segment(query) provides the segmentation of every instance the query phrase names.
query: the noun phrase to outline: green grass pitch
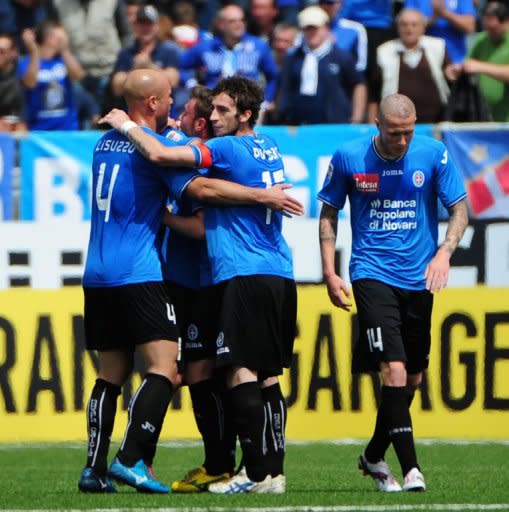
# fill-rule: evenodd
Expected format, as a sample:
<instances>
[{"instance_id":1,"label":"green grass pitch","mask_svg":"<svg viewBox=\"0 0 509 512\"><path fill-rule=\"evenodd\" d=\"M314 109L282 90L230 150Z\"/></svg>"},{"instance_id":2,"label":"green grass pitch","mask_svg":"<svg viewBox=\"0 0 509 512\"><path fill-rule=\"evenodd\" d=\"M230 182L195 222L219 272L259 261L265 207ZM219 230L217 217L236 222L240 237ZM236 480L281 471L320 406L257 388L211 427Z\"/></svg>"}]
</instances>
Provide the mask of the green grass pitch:
<instances>
[{"instance_id":1,"label":"green grass pitch","mask_svg":"<svg viewBox=\"0 0 509 512\"><path fill-rule=\"evenodd\" d=\"M0 510L69 510L112 509L118 510L141 509L184 509L198 511L225 509L257 508L261 511L274 509L293 510L362 510L370 511L429 510L509 510L509 443L435 443L417 442L417 449L420 462L428 487L426 493L408 493L384 494L377 492L369 477L363 477L356 467L357 458L362 449L362 444L326 443L288 444L286 461L287 491L285 495L256 495L216 496L205 493L193 495L153 495L139 494L129 487L120 487L118 493L113 495L85 495L78 492L77 481L85 459L85 445L56 444L40 445L0 445L1 474L0 483ZM162 445L158 450L155 467L159 480L169 483L200 463L203 449L196 443L184 443L180 446ZM392 449L387 459L397 477L402 481ZM114 442L111 453L117 448Z\"/></svg>"}]
</instances>

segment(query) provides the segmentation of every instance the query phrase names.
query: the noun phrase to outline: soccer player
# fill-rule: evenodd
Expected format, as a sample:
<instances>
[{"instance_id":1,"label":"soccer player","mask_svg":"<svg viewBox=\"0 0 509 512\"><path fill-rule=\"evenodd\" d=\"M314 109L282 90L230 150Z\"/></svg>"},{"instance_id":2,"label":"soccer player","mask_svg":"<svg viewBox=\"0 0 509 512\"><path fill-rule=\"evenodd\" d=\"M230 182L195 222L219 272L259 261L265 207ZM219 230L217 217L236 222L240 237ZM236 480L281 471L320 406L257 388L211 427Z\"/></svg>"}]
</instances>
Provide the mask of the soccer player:
<instances>
[{"instance_id":1,"label":"soccer player","mask_svg":"<svg viewBox=\"0 0 509 512\"><path fill-rule=\"evenodd\" d=\"M228 481L211 484L208 491L216 493L280 492L284 481L284 474L274 475L264 451L265 407L260 385L272 388L270 399L273 403L275 437L280 440L277 451L284 452L284 409L284 401L276 378L290 363L296 326L296 290L290 251L281 233L282 215L267 208L253 207L213 208L208 209L206 218L207 241L214 283L224 286L220 322L221 330L216 341L216 363L228 369L227 382L232 394L235 425L241 444L245 468ZM213 91L213 108L211 120L216 138L197 146L167 148L134 124L124 112L114 109L101 120L125 132L138 149L152 161L164 165L202 166L211 169L211 175L246 185L264 188L284 181L284 165L277 146L270 138L256 134L253 130L264 95L255 82L239 77L231 77L221 81Z\"/></svg>"},{"instance_id":2,"label":"soccer player","mask_svg":"<svg viewBox=\"0 0 509 512\"><path fill-rule=\"evenodd\" d=\"M320 242L323 272L330 300L336 306L347 311L351 309L351 291L343 278L336 274L334 260L337 232L337 216L348 196L351 211L352 245L350 276L359 317L360 337L354 348L352 367L354 372L379 371L382 383L382 393L373 436L359 460L359 469L372 477L380 491L425 491L426 485L416 456L409 405L428 365L433 294L446 286L451 257L463 234L468 221L463 182L444 145L432 138L414 135L416 116L415 106L407 96L395 94L383 98L376 123L379 131L375 137L367 137L344 144L333 156L322 188L317 197L323 202L320 218ZM450 214L445 241L437 248L437 202L439 198ZM403 487L396 481L383 457L390 443L394 446L404 478Z\"/></svg>"},{"instance_id":3,"label":"soccer player","mask_svg":"<svg viewBox=\"0 0 509 512\"><path fill-rule=\"evenodd\" d=\"M183 382L188 385L196 423L203 440L205 458L203 464L187 472L183 478L172 483L172 492L191 493L207 491L209 484L229 478L234 471L236 438L231 419L231 403L221 374L214 373L215 343L219 331L218 320L221 303L221 288L213 284L205 239L204 206L184 196L176 202L173 211L165 214L165 223L170 227L164 261L165 278L175 305L177 320L182 338L182 364ZM181 132L204 141L212 137L210 118L212 109L211 90L199 85L190 90L190 96L179 119Z\"/></svg>"},{"instance_id":4,"label":"soccer player","mask_svg":"<svg viewBox=\"0 0 509 512\"><path fill-rule=\"evenodd\" d=\"M83 492L114 492L115 488L107 476L132 486L141 492L168 493L168 487L154 478L147 464L147 458L153 456L153 447L175 388L181 383L177 372L178 334L174 308L163 281L160 257L160 226L168 195L179 197L184 192L201 201L265 204L277 210L301 211L301 205L286 195L281 187L266 190L243 187L220 180L208 179L193 171L163 169L147 161L123 135L109 130L95 146L92 166L94 199L92 211L91 230L83 283L85 299L85 329L87 349L99 351L99 373L87 407L88 441L87 462L78 485ZM131 115L166 146L175 143L154 133L164 128L172 101L169 81L162 72L154 70L135 70L128 75L125 84L125 98ZM110 468L106 470L108 449L116 411L116 401L121 388L133 367L133 352L139 350L145 363L146 373L129 406L129 420L121 446Z\"/></svg>"}]
</instances>

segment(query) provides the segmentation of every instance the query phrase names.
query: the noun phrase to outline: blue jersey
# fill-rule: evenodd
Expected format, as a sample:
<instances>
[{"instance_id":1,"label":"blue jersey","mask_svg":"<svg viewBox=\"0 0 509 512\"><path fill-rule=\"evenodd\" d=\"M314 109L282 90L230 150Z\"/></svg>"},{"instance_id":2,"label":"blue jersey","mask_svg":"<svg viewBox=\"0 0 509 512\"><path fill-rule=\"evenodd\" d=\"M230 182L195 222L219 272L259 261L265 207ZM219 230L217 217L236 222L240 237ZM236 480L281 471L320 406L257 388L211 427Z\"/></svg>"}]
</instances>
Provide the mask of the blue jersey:
<instances>
[{"instance_id":1,"label":"blue jersey","mask_svg":"<svg viewBox=\"0 0 509 512\"><path fill-rule=\"evenodd\" d=\"M166 237L163 246L163 270L164 278L187 288L195 289L212 284L210 269L205 241L194 239L167 228ZM173 201L173 213L182 216L190 216L203 207L195 201L185 196ZM188 144L197 138L187 136L183 131L167 128L161 135L179 145Z\"/></svg>"},{"instance_id":2,"label":"blue jersey","mask_svg":"<svg viewBox=\"0 0 509 512\"><path fill-rule=\"evenodd\" d=\"M406 154L395 160L384 159L376 150L374 138L366 137L346 144L333 155L323 187L317 196L321 201L339 210L343 208L347 196L349 200L352 232L352 252L350 264L350 277L352 281L365 278L374 279L405 289L418 290L425 288L424 274L426 266L437 251L438 221L438 197L446 208L465 198L466 194L463 182L443 143L424 136L415 135Z\"/></svg>"},{"instance_id":3,"label":"blue jersey","mask_svg":"<svg viewBox=\"0 0 509 512\"><path fill-rule=\"evenodd\" d=\"M341 17L356 21L360 23L367 28L379 28L388 29L392 27L393 18L392 13L392 0L349 0L344 2L340 12Z\"/></svg>"},{"instance_id":4,"label":"blue jersey","mask_svg":"<svg viewBox=\"0 0 509 512\"><path fill-rule=\"evenodd\" d=\"M235 45L233 49L229 49L219 36L212 39L205 39L185 52L181 55L180 64L180 69L199 69L203 77L203 82L207 87L214 88L221 79L233 75L240 76L254 80L259 80L262 73L265 79L265 100L274 101L277 87L278 71L269 44L261 38L251 35L245 34L239 43Z\"/></svg>"},{"instance_id":5,"label":"blue jersey","mask_svg":"<svg viewBox=\"0 0 509 512\"><path fill-rule=\"evenodd\" d=\"M193 289L211 285L212 281L206 243L205 240L198 240L189 237L176 231L167 230L167 239L165 242L165 249L163 253L164 265L164 278L185 287ZM185 196L174 202L174 206L173 213L181 216L191 216L202 207L190 198Z\"/></svg>"},{"instance_id":6,"label":"blue jersey","mask_svg":"<svg viewBox=\"0 0 509 512\"><path fill-rule=\"evenodd\" d=\"M34 130L75 130L79 129L77 110L74 101L74 94L66 65L61 56L57 56L51 59L40 59L40 65L37 75L37 83L34 89L25 89L26 118L29 129ZM18 75L20 79L26 74L30 61L30 56L24 56L19 59L18 66Z\"/></svg>"},{"instance_id":7,"label":"blue jersey","mask_svg":"<svg viewBox=\"0 0 509 512\"><path fill-rule=\"evenodd\" d=\"M92 169L93 176L91 230L83 283L87 287L107 287L153 281L163 280L161 265L162 219L168 196L179 198L190 181L199 174L194 171L160 167L146 160L126 137L115 131L108 131L98 142L94 150ZM158 137L159 141L168 146L175 146L173 142L145 129L152 135Z\"/></svg>"},{"instance_id":8,"label":"blue jersey","mask_svg":"<svg viewBox=\"0 0 509 512\"><path fill-rule=\"evenodd\" d=\"M366 30L362 24L358 22L344 18L340 18L336 17L331 23L331 30L335 38L336 46L341 49L350 53L354 59L356 70L360 72L365 72L367 63L367 35Z\"/></svg>"},{"instance_id":9,"label":"blue jersey","mask_svg":"<svg viewBox=\"0 0 509 512\"><path fill-rule=\"evenodd\" d=\"M205 221L208 250L212 269L212 277L215 284L236 276L271 275L294 279L291 254L287 244L282 235L282 214L261 206L211 207L205 209ZM229 180L250 187L265 188L285 181L283 162L277 146L274 141L264 135L248 135L246 136L225 136L210 140L205 144L210 148L212 159L211 177Z\"/></svg>"}]
</instances>

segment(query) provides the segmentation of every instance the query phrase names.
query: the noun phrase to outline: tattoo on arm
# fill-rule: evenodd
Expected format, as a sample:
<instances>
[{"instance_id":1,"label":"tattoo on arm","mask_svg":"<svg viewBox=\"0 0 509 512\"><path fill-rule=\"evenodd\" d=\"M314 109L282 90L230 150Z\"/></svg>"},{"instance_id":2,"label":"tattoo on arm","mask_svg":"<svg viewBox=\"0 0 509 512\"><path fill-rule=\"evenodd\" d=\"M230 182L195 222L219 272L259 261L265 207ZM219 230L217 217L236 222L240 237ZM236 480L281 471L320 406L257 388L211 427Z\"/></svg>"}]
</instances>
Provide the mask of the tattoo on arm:
<instances>
[{"instance_id":1,"label":"tattoo on arm","mask_svg":"<svg viewBox=\"0 0 509 512\"><path fill-rule=\"evenodd\" d=\"M129 130L127 134L127 135L129 139L140 153L146 158L148 158L149 154L143 143L143 141L138 137L136 132L139 130Z\"/></svg>"},{"instance_id":2,"label":"tattoo on arm","mask_svg":"<svg viewBox=\"0 0 509 512\"><path fill-rule=\"evenodd\" d=\"M459 243L463 235L468 224L468 218L466 200L463 199L448 209L450 217L448 223L445 239L440 247L452 255Z\"/></svg>"},{"instance_id":3,"label":"tattoo on arm","mask_svg":"<svg viewBox=\"0 0 509 512\"><path fill-rule=\"evenodd\" d=\"M331 243L335 244L337 236L337 218L338 210L328 205L324 204L322 208L320 216L319 229L319 237L320 243Z\"/></svg>"}]
</instances>

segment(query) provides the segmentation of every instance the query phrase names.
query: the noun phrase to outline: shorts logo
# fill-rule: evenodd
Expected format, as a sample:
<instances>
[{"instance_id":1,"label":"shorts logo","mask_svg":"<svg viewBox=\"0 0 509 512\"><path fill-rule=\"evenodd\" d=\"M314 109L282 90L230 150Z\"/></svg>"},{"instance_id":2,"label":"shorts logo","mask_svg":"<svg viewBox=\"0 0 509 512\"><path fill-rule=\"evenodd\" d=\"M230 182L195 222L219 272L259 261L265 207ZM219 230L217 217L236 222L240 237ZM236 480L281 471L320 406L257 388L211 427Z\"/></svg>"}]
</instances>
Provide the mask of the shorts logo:
<instances>
[{"instance_id":1,"label":"shorts logo","mask_svg":"<svg viewBox=\"0 0 509 512\"><path fill-rule=\"evenodd\" d=\"M359 173L353 173L353 178L355 183L356 191L364 193L375 193L379 191L379 175L375 173L365 173L367 174Z\"/></svg>"},{"instance_id":2,"label":"shorts logo","mask_svg":"<svg viewBox=\"0 0 509 512\"><path fill-rule=\"evenodd\" d=\"M187 331L187 336L189 340L194 341L198 338L198 327L194 324L189 324Z\"/></svg>"},{"instance_id":3,"label":"shorts logo","mask_svg":"<svg viewBox=\"0 0 509 512\"><path fill-rule=\"evenodd\" d=\"M224 333L221 331L218 336L216 340L216 345L217 347L221 347L223 345L224 341Z\"/></svg>"},{"instance_id":4,"label":"shorts logo","mask_svg":"<svg viewBox=\"0 0 509 512\"><path fill-rule=\"evenodd\" d=\"M413 173L412 177L412 181L415 187L419 188L423 186L425 180L425 176L423 172L419 170L418 170Z\"/></svg>"}]
</instances>

